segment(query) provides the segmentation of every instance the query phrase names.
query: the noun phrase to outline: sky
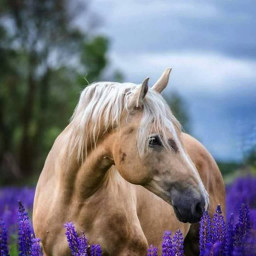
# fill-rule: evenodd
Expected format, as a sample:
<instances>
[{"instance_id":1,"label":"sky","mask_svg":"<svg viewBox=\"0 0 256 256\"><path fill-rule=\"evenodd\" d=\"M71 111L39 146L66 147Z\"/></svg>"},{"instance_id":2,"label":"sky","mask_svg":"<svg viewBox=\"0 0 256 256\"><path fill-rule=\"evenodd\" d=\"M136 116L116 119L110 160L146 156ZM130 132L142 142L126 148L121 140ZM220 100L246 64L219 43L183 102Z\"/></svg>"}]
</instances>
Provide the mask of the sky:
<instances>
[{"instance_id":1,"label":"sky","mask_svg":"<svg viewBox=\"0 0 256 256\"><path fill-rule=\"evenodd\" d=\"M152 86L167 66L173 68L168 87L165 94L169 94L173 91L178 92L185 101L191 121L191 134L202 142L216 159L228 161L233 160L238 161L242 159L242 152L256 142L256 16L256 7L255 0L159 0L92 0L90 4L90 10L101 18L101 24L97 32L103 33L110 39L111 45L109 55L113 69L119 69L123 74L127 82L140 83L146 77L150 77ZM79 22L83 24L83 17Z\"/></svg>"}]
</instances>

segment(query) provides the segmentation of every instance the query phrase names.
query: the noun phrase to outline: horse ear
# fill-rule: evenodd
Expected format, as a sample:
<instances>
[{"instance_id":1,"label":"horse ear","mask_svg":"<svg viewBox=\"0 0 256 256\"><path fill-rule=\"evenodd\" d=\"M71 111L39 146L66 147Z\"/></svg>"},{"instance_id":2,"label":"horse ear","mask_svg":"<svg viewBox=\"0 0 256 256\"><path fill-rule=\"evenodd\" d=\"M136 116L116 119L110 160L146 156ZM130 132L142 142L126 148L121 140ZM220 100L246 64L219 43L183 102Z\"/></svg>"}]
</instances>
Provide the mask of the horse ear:
<instances>
[{"instance_id":1,"label":"horse ear","mask_svg":"<svg viewBox=\"0 0 256 256\"><path fill-rule=\"evenodd\" d=\"M152 89L158 92L159 93L160 93L164 90L167 85L169 80L169 76L172 70L171 68L167 68L163 73L156 83L153 85Z\"/></svg>"},{"instance_id":2,"label":"horse ear","mask_svg":"<svg viewBox=\"0 0 256 256\"><path fill-rule=\"evenodd\" d=\"M132 96L131 97L128 108L130 109L135 107L138 108L143 106L143 102L146 95L148 91L148 82L149 78L146 78L138 88L136 88L136 90Z\"/></svg>"}]
</instances>

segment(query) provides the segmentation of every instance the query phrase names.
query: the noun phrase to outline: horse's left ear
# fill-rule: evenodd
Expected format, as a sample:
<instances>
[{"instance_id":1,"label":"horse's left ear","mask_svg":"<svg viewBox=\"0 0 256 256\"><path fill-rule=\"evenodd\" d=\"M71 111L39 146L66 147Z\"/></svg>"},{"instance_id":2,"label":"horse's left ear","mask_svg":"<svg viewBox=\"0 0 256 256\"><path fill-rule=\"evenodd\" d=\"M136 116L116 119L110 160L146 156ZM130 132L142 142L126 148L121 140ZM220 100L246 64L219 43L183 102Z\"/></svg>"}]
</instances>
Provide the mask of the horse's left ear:
<instances>
[{"instance_id":1,"label":"horse's left ear","mask_svg":"<svg viewBox=\"0 0 256 256\"><path fill-rule=\"evenodd\" d=\"M167 85L169 80L169 76L172 70L171 68L167 68L163 73L156 83L153 85L152 89L158 92L159 93L160 93L165 89Z\"/></svg>"},{"instance_id":2,"label":"horse's left ear","mask_svg":"<svg viewBox=\"0 0 256 256\"><path fill-rule=\"evenodd\" d=\"M137 88L136 89L134 93L131 97L128 108L130 109L135 108L139 108L143 106L144 99L148 91L148 82L149 78L146 78L141 85Z\"/></svg>"}]
</instances>

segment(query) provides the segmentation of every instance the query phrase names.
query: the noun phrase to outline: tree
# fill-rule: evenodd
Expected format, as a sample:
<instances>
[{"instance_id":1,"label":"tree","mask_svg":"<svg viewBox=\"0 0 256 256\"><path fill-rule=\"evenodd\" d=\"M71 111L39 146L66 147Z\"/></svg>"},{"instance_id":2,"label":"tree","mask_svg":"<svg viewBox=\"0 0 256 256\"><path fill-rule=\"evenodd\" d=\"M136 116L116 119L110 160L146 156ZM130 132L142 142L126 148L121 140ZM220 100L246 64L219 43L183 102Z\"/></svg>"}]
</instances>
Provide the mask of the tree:
<instances>
[{"instance_id":1,"label":"tree","mask_svg":"<svg viewBox=\"0 0 256 256\"><path fill-rule=\"evenodd\" d=\"M12 173L15 177L26 177L41 169L45 157L56 135L65 127L72 112L81 88L77 80L83 71L91 81L99 79L108 62L106 55L108 48L108 40L101 36L92 36L90 31L84 32L75 26L74 20L82 12L84 16L88 11L85 6L73 0L72 5L66 0L46 0L42 1L26 0L21 1L13 0L1 0L0 5L0 54L1 58L0 81L0 121L1 135L0 158L0 171L8 176ZM71 65L71 59L75 64Z\"/></svg>"}]
</instances>

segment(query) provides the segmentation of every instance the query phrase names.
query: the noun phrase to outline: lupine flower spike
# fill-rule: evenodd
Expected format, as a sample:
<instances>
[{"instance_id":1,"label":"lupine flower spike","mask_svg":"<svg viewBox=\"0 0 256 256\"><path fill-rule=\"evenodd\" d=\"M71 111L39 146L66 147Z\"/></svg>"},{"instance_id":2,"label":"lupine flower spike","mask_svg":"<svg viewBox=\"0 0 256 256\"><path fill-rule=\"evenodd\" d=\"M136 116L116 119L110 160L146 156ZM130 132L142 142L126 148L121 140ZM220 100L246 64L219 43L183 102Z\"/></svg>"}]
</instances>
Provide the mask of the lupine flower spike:
<instances>
[{"instance_id":1,"label":"lupine flower spike","mask_svg":"<svg viewBox=\"0 0 256 256\"><path fill-rule=\"evenodd\" d=\"M149 246L147 256L158 256L157 250L158 252L157 247L155 247L152 245L150 245L150 248Z\"/></svg>"},{"instance_id":2,"label":"lupine flower spike","mask_svg":"<svg viewBox=\"0 0 256 256\"><path fill-rule=\"evenodd\" d=\"M215 243L216 241L220 241L223 242L224 240L226 229L224 218L222 214L221 207L222 206L218 205L214 214L212 222L212 242Z\"/></svg>"},{"instance_id":3,"label":"lupine flower spike","mask_svg":"<svg viewBox=\"0 0 256 256\"><path fill-rule=\"evenodd\" d=\"M178 229L175 233L175 234L173 238L173 255L178 256L182 256L184 255L183 240L183 236L181 231L179 230Z\"/></svg>"},{"instance_id":4,"label":"lupine flower spike","mask_svg":"<svg viewBox=\"0 0 256 256\"><path fill-rule=\"evenodd\" d=\"M207 243L209 248L209 244L211 241L211 219L207 211L206 210L203 214L202 218L201 216L200 227L200 232L199 237L200 237L199 241L200 245L200 256L203 256L205 252L206 247Z\"/></svg>"},{"instance_id":5,"label":"lupine flower spike","mask_svg":"<svg viewBox=\"0 0 256 256\"><path fill-rule=\"evenodd\" d=\"M153 256L158 256L158 251L157 247L154 247L153 250Z\"/></svg>"},{"instance_id":6,"label":"lupine flower spike","mask_svg":"<svg viewBox=\"0 0 256 256\"><path fill-rule=\"evenodd\" d=\"M0 256L9 256L9 252L7 244L8 238L7 232L4 221L1 218L0 221Z\"/></svg>"},{"instance_id":7,"label":"lupine flower spike","mask_svg":"<svg viewBox=\"0 0 256 256\"><path fill-rule=\"evenodd\" d=\"M249 210L247 205L246 204L242 204L242 205L239 212L239 222L241 225L242 230L240 231L242 231L242 235L245 236L247 235L249 230L250 230L250 223Z\"/></svg>"},{"instance_id":8,"label":"lupine flower spike","mask_svg":"<svg viewBox=\"0 0 256 256\"><path fill-rule=\"evenodd\" d=\"M28 214L23 206L21 202L19 202L18 220L18 224L19 232L18 230L19 249L19 256L27 256L31 255L32 239L35 238L32 226L29 219Z\"/></svg>"},{"instance_id":9,"label":"lupine flower spike","mask_svg":"<svg viewBox=\"0 0 256 256\"><path fill-rule=\"evenodd\" d=\"M79 252L79 256L87 256L88 254L87 255L88 246L88 242L86 238L84 233L82 233L82 234L78 239L78 243L79 249L78 247Z\"/></svg>"},{"instance_id":10,"label":"lupine flower spike","mask_svg":"<svg viewBox=\"0 0 256 256\"><path fill-rule=\"evenodd\" d=\"M173 246L172 242L171 233L170 231L165 231L163 238L162 247L162 256L172 256L173 254L172 248Z\"/></svg>"},{"instance_id":11,"label":"lupine flower spike","mask_svg":"<svg viewBox=\"0 0 256 256\"><path fill-rule=\"evenodd\" d=\"M88 242L86 238L84 233L82 233L80 237L78 235L72 222L69 222L64 225L66 229L66 234L65 232L68 241L69 247L73 256L87 256L88 254ZM96 254L94 255L99 256L101 255L100 247L96 245L97 246L93 247ZM97 253L98 251L98 255Z\"/></svg>"},{"instance_id":12,"label":"lupine flower spike","mask_svg":"<svg viewBox=\"0 0 256 256\"><path fill-rule=\"evenodd\" d=\"M238 253L238 252L242 251L242 253L244 252L245 248L246 241L248 237L250 228L250 223L249 212L248 207L244 204L242 204L239 214L239 220L235 227L234 236L234 251Z\"/></svg>"},{"instance_id":13,"label":"lupine flower spike","mask_svg":"<svg viewBox=\"0 0 256 256\"><path fill-rule=\"evenodd\" d=\"M97 244L96 247L96 256L101 256L102 254L101 248L100 245Z\"/></svg>"},{"instance_id":14,"label":"lupine flower spike","mask_svg":"<svg viewBox=\"0 0 256 256\"><path fill-rule=\"evenodd\" d=\"M65 233L67 238L70 250L71 250L72 256L77 256L77 255L79 251L79 242L78 235L72 222L68 222L70 223L66 223L64 226L66 229L66 233Z\"/></svg>"},{"instance_id":15,"label":"lupine flower spike","mask_svg":"<svg viewBox=\"0 0 256 256\"><path fill-rule=\"evenodd\" d=\"M90 254L91 256L95 256L95 247L96 247L93 243L90 247Z\"/></svg>"},{"instance_id":16,"label":"lupine flower spike","mask_svg":"<svg viewBox=\"0 0 256 256\"><path fill-rule=\"evenodd\" d=\"M226 227L225 221L223 216L222 214L221 207L222 206L218 205L214 214L212 221L212 235L211 237L213 246L215 253L215 255L223 254L224 250L225 241ZM218 252L219 254L216 253Z\"/></svg>"},{"instance_id":17,"label":"lupine flower spike","mask_svg":"<svg viewBox=\"0 0 256 256\"><path fill-rule=\"evenodd\" d=\"M94 256L101 256L102 254L101 248L100 245L96 244L95 246L94 243L91 247L91 254L89 255Z\"/></svg>"},{"instance_id":18,"label":"lupine flower spike","mask_svg":"<svg viewBox=\"0 0 256 256\"><path fill-rule=\"evenodd\" d=\"M232 255L234 239L234 216L235 215L231 214L230 218L227 224L226 232L226 236L224 250L224 254L225 256L229 256Z\"/></svg>"},{"instance_id":19,"label":"lupine flower spike","mask_svg":"<svg viewBox=\"0 0 256 256\"><path fill-rule=\"evenodd\" d=\"M153 254L153 247L154 249L153 245L150 245L147 252L147 256L152 256Z\"/></svg>"},{"instance_id":20,"label":"lupine flower spike","mask_svg":"<svg viewBox=\"0 0 256 256\"><path fill-rule=\"evenodd\" d=\"M31 252L32 252L31 256L40 256L42 255L41 250L40 243L40 239L38 238L34 238L36 239L32 239L32 245Z\"/></svg>"}]
</instances>

